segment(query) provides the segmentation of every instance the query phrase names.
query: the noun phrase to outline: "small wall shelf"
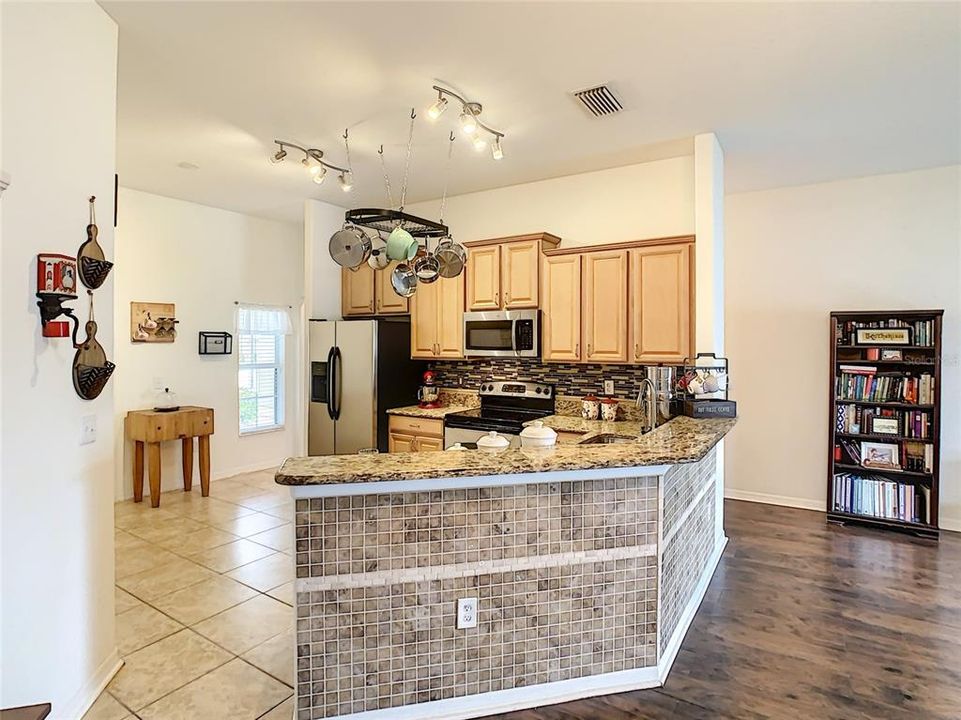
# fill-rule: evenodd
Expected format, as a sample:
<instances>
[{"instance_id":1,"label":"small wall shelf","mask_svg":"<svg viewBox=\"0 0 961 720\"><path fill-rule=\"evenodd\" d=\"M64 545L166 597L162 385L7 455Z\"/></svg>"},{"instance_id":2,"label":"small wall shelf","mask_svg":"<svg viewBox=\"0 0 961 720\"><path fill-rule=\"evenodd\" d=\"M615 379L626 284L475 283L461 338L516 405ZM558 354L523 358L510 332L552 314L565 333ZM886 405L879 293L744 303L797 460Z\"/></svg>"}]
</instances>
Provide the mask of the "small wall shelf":
<instances>
[{"instance_id":1,"label":"small wall shelf","mask_svg":"<svg viewBox=\"0 0 961 720\"><path fill-rule=\"evenodd\" d=\"M851 523L896 530L936 539L939 535L938 514L939 496L940 439L941 335L943 310L831 312L831 372L827 488L827 520L833 523ZM857 328L909 329L911 345L856 344ZM865 467L859 460L876 448L865 443L877 444L882 457L897 454L891 467ZM898 433L872 432L871 422L896 420ZM905 359L879 358L881 350L910 351Z\"/></svg>"}]
</instances>

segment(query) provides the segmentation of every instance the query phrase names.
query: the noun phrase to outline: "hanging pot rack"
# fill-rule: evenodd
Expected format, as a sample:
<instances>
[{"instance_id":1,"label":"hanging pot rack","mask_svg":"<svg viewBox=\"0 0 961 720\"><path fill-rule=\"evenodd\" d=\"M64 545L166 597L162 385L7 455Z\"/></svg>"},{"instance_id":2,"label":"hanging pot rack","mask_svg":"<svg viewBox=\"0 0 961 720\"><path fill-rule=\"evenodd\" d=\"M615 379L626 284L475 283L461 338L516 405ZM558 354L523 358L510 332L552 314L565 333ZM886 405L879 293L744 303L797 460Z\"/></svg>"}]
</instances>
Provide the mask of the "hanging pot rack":
<instances>
[{"instance_id":1,"label":"hanging pot rack","mask_svg":"<svg viewBox=\"0 0 961 720\"><path fill-rule=\"evenodd\" d=\"M345 221L351 224L388 234L395 228L399 226L418 239L441 238L449 234L448 226L438 222L416 216L397 210L382 208L359 208L346 211L345 216Z\"/></svg>"}]
</instances>

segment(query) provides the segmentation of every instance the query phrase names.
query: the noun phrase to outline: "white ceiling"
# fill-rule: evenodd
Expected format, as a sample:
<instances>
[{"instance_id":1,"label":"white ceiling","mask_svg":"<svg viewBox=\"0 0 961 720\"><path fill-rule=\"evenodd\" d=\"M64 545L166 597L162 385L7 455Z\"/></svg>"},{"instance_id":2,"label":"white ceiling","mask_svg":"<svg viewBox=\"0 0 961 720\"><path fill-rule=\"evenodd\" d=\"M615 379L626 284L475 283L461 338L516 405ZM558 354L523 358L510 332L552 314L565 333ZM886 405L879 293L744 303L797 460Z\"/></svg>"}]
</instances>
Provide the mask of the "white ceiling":
<instances>
[{"instance_id":1,"label":"white ceiling","mask_svg":"<svg viewBox=\"0 0 961 720\"><path fill-rule=\"evenodd\" d=\"M484 103L483 120L506 133L504 161L496 162L459 139L455 146L450 192L457 194L685 153L693 134L716 131L726 154L728 192L743 191L961 162L961 3L535 3L371 3L101 2L120 25L118 160L121 185L248 213L300 222L306 197L357 206L384 204L383 181L375 149L383 142L395 192L399 194L410 107L418 109L408 203L442 195L447 137L458 116L453 107L434 125L422 111L435 98L430 86L438 80ZM356 187L347 201L332 175L322 187L311 184L297 163L267 164L274 137L320 147L336 165L343 160L342 132L349 126ZM628 109L614 118L592 119L574 103L568 92L606 81L618 91ZM184 161L200 167L189 171L177 166Z\"/></svg>"}]
</instances>

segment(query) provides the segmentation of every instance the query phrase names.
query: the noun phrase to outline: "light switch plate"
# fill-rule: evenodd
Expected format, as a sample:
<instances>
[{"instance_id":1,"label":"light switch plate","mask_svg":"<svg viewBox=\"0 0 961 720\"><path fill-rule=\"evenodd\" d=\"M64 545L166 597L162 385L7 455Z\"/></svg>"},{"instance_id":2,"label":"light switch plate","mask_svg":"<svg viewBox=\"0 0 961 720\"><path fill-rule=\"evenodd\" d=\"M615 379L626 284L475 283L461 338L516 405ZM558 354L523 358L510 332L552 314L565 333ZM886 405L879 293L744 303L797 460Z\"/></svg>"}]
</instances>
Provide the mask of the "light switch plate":
<instances>
[{"instance_id":1,"label":"light switch plate","mask_svg":"<svg viewBox=\"0 0 961 720\"><path fill-rule=\"evenodd\" d=\"M614 392L614 380L604 380L604 394L608 396L612 396Z\"/></svg>"},{"instance_id":2,"label":"light switch plate","mask_svg":"<svg viewBox=\"0 0 961 720\"><path fill-rule=\"evenodd\" d=\"M95 442L97 438L97 430L96 415L88 415L82 417L82 422L80 444L82 445L91 444Z\"/></svg>"},{"instance_id":3,"label":"light switch plate","mask_svg":"<svg viewBox=\"0 0 961 720\"><path fill-rule=\"evenodd\" d=\"M462 629L473 628L477 626L477 598L459 598L457 606L457 620L456 625L457 629Z\"/></svg>"}]
</instances>

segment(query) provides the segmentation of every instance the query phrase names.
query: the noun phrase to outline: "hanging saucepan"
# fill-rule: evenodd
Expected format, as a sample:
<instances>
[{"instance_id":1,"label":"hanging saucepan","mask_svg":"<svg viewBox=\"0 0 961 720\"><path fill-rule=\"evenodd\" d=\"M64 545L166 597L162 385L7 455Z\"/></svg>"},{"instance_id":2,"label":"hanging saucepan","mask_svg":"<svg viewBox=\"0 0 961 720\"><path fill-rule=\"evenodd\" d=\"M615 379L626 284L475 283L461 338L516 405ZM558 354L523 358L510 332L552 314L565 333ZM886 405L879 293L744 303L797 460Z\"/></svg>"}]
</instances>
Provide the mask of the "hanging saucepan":
<instances>
[{"instance_id":1,"label":"hanging saucepan","mask_svg":"<svg viewBox=\"0 0 961 720\"><path fill-rule=\"evenodd\" d=\"M425 239L425 247L419 254L413 265L413 269L417 277L418 282L428 284L435 282L439 276L439 263L435 255L429 251L429 241Z\"/></svg>"},{"instance_id":2,"label":"hanging saucepan","mask_svg":"<svg viewBox=\"0 0 961 720\"><path fill-rule=\"evenodd\" d=\"M454 242L450 235L441 240L434 253L439 265L439 276L446 278L454 278L461 274L466 264L467 252L463 245Z\"/></svg>"},{"instance_id":3,"label":"hanging saucepan","mask_svg":"<svg viewBox=\"0 0 961 720\"><path fill-rule=\"evenodd\" d=\"M402 297L408 298L412 296L416 290L417 280L417 276L412 268L405 263L400 263L393 270L391 276L391 284L396 294Z\"/></svg>"},{"instance_id":4,"label":"hanging saucepan","mask_svg":"<svg viewBox=\"0 0 961 720\"><path fill-rule=\"evenodd\" d=\"M376 237L372 239L372 246L370 254L367 260L367 264L374 270L382 270L389 266L390 260L387 255L387 251L386 244L379 233Z\"/></svg>"},{"instance_id":5,"label":"hanging saucepan","mask_svg":"<svg viewBox=\"0 0 961 720\"><path fill-rule=\"evenodd\" d=\"M355 269L366 261L371 251L372 244L370 238L359 228L345 224L345 227L332 235L329 242L329 253L332 259L343 267Z\"/></svg>"}]
</instances>

